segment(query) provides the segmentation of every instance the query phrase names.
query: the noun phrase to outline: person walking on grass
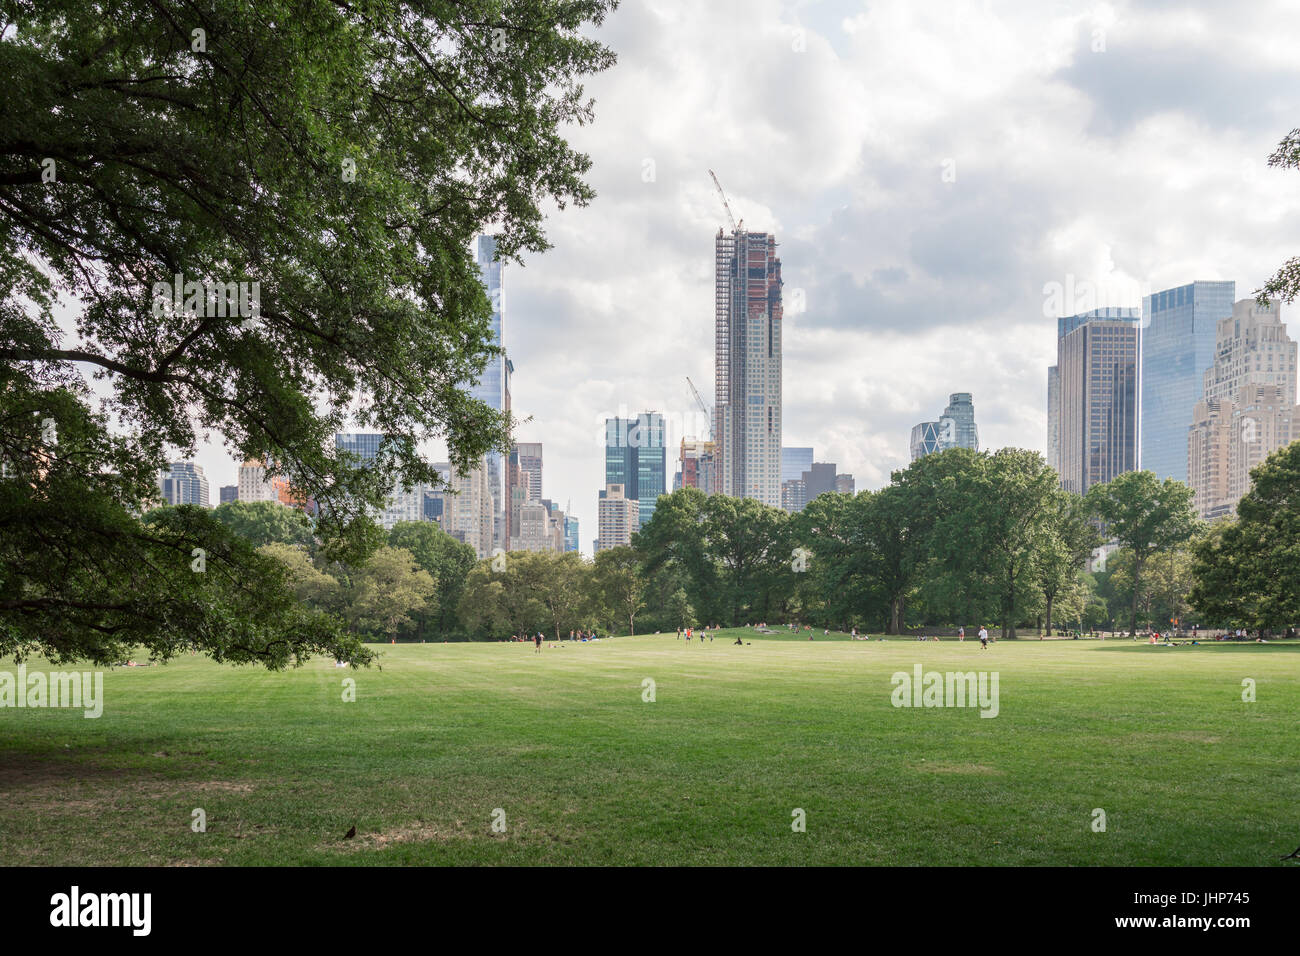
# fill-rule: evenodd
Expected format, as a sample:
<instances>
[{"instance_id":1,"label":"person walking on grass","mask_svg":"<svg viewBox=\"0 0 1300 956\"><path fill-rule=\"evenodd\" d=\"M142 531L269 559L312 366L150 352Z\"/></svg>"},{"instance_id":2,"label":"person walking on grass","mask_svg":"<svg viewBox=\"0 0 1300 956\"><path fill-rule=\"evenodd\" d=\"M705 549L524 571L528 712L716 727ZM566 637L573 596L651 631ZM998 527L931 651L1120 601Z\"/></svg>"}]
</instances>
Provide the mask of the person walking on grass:
<instances>
[{"instance_id":1,"label":"person walking on grass","mask_svg":"<svg viewBox=\"0 0 1300 956\"><path fill-rule=\"evenodd\" d=\"M964 642L964 626L960 626L958 634L959 642Z\"/></svg>"},{"instance_id":2,"label":"person walking on grass","mask_svg":"<svg viewBox=\"0 0 1300 956\"><path fill-rule=\"evenodd\" d=\"M542 635L540 631L536 635L534 639L535 647L535 653L540 653L542 648Z\"/></svg>"},{"instance_id":3,"label":"person walking on grass","mask_svg":"<svg viewBox=\"0 0 1300 956\"><path fill-rule=\"evenodd\" d=\"M981 650L987 650L989 638L989 635L986 627L981 626L978 635L981 645Z\"/></svg>"}]
</instances>

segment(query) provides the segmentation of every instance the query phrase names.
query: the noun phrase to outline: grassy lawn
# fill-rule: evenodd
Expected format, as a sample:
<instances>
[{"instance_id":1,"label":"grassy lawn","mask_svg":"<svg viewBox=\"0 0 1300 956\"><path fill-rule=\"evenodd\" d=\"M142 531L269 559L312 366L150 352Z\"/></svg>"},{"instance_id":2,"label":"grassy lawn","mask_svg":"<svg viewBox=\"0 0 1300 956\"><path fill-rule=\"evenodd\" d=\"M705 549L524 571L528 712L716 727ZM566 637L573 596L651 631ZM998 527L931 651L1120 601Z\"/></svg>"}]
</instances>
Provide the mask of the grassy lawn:
<instances>
[{"instance_id":1,"label":"grassy lawn","mask_svg":"<svg viewBox=\"0 0 1300 956\"><path fill-rule=\"evenodd\" d=\"M529 864L1276 865L1300 843L1300 646L1274 644L1164 648L1119 641L1002 641L982 652L977 640L856 642L738 630L687 647L670 633L535 650L524 644L385 645L381 669L341 670L322 660L279 675L187 657L162 667L112 669L104 674L105 713L97 720L72 710L0 709L0 850L9 864ZM975 708L895 708L890 677L919 663L927 670L999 672L999 715L985 720ZM1256 702L1241 701L1243 678L1256 681ZM206 833L190 829L195 808L206 811ZM806 811L806 832L791 832L794 809ZM1094 807L1106 811L1106 832L1092 831ZM356 702L341 699L348 677L356 679ZM494 809L504 810L505 833L492 831ZM642 701L645 678L655 681L655 701Z\"/></svg>"}]
</instances>

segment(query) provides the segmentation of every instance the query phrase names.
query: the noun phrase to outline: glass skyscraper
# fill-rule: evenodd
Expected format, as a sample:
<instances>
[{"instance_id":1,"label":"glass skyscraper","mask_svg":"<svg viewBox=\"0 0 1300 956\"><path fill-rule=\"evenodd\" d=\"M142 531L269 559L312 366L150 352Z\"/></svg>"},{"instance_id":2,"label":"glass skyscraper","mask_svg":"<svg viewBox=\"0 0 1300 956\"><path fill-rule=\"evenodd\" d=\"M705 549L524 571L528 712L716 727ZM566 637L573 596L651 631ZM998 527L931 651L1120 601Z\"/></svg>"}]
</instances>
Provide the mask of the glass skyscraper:
<instances>
[{"instance_id":1,"label":"glass skyscraper","mask_svg":"<svg viewBox=\"0 0 1300 956\"><path fill-rule=\"evenodd\" d=\"M1140 392L1140 468L1154 472L1158 478L1188 479L1188 434L1195 406L1202 398L1204 373L1214 365L1217 321L1233 314L1235 281L1197 281L1144 297L1141 339Z\"/></svg>"},{"instance_id":2,"label":"glass skyscraper","mask_svg":"<svg viewBox=\"0 0 1300 956\"><path fill-rule=\"evenodd\" d=\"M491 327L493 344L504 348L504 289L501 262L496 259L497 243L494 236L482 235L477 238L476 259L492 309ZM506 357L501 353L492 357L487 364L478 383L468 388L472 397L483 402L496 411L505 411L507 407L508 376ZM492 450L486 457L487 472L493 505L494 546L507 548L505 515L508 507L505 462L501 453Z\"/></svg>"},{"instance_id":3,"label":"glass skyscraper","mask_svg":"<svg viewBox=\"0 0 1300 956\"><path fill-rule=\"evenodd\" d=\"M804 472L809 470L812 466L814 457L814 449L810 447L783 447L781 451L781 482L785 482L800 479Z\"/></svg>"},{"instance_id":4,"label":"glass skyscraper","mask_svg":"<svg viewBox=\"0 0 1300 956\"><path fill-rule=\"evenodd\" d=\"M167 472L163 472L158 481L160 492L164 501L171 505L193 504L209 508L209 487L203 467L191 462L172 462Z\"/></svg>"},{"instance_id":5,"label":"glass skyscraper","mask_svg":"<svg viewBox=\"0 0 1300 956\"><path fill-rule=\"evenodd\" d=\"M948 407L938 421L919 423L913 427L910 444L911 457L913 461L932 453L958 447L978 450L978 431L974 415L972 393L952 393Z\"/></svg>"},{"instance_id":6,"label":"glass skyscraper","mask_svg":"<svg viewBox=\"0 0 1300 956\"><path fill-rule=\"evenodd\" d=\"M639 501L640 526L644 526L653 515L658 497L666 492L666 449L664 443L664 423L662 415L656 412L645 412L632 419L612 418L606 420L605 459L605 485L622 485L625 499Z\"/></svg>"},{"instance_id":7,"label":"glass skyscraper","mask_svg":"<svg viewBox=\"0 0 1300 956\"><path fill-rule=\"evenodd\" d=\"M337 450L349 452L358 457L358 461L352 464L359 466L375 459L384 436L378 433L339 433L334 436Z\"/></svg>"}]
</instances>

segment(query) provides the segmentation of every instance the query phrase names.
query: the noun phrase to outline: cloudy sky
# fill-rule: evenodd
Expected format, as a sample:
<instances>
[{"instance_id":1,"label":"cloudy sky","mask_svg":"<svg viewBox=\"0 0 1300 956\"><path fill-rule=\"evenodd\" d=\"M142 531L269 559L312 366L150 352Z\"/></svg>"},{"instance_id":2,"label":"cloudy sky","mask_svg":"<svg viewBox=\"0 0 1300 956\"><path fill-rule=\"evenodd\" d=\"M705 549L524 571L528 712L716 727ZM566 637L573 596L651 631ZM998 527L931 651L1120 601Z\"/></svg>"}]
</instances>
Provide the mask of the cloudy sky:
<instances>
[{"instance_id":1,"label":"cloudy sky","mask_svg":"<svg viewBox=\"0 0 1300 956\"><path fill-rule=\"evenodd\" d=\"M951 391L973 392L982 447L1046 448L1046 367L1055 360L1055 305L1140 305L1141 294L1198 279L1233 279L1244 298L1300 248L1300 173L1268 169L1266 157L1300 118L1300 9L1293 3L1078 3L935 0L868 3L761 0L625 0L599 33L620 62L586 84L597 105L597 122L571 132L573 141L593 157L591 206L557 212L549 222L553 249L506 271L506 345L514 363L513 398L517 415L533 417L517 438L544 442L544 493L579 516L584 552L595 535L596 492L603 482L602 423L606 416L651 409L665 413L677 438L700 427L685 376L713 401L713 236L726 219L707 170L715 170L739 219L778 236L785 280L784 445L808 447L873 489L907 461L911 425L938 417ZM214 486L234 482L235 463L217 447L202 459Z\"/></svg>"}]
</instances>

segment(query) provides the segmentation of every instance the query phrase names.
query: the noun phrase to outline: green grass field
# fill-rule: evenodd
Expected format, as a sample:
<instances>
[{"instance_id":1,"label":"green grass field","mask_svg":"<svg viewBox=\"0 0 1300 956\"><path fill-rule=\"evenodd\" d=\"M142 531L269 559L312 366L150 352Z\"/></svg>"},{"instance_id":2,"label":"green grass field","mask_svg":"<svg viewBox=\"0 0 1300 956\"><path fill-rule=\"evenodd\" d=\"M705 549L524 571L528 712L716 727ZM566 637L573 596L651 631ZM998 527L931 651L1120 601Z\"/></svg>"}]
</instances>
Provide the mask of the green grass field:
<instances>
[{"instance_id":1,"label":"green grass field","mask_svg":"<svg viewBox=\"0 0 1300 956\"><path fill-rule=\"evenodd\" d=\"M796 640L722 630L712 643L686 645L667 634L535 650L522 644L385 645L381 669L341 670L326 659L285 673L218 666L200 658L105 672L105 713L97 720L69 710L0 709L0 850L8 864L518 864L1277 865L1300 841L1300 645L1164 647L1122 641L1003 641L982 652L977 642ZM890 677L919 663L927 670L999 672L999 715L987 720L974 708L895 708ZM1255 680L1257 701L1242 702L1242 679ZM806 833L791 830L795 808L806 811ZM194 809L206 812L207 832L192 832ZM1093 832L1094 807L1106 811L1106 832ZM355 678L356 702L343 701L343 679ZM655 681L655 701L643 702L644 679ZM492 830L496 808L504 811L505 832ZM734 647L736 632L753 643Z\"/></svg>"}]
</instances>

